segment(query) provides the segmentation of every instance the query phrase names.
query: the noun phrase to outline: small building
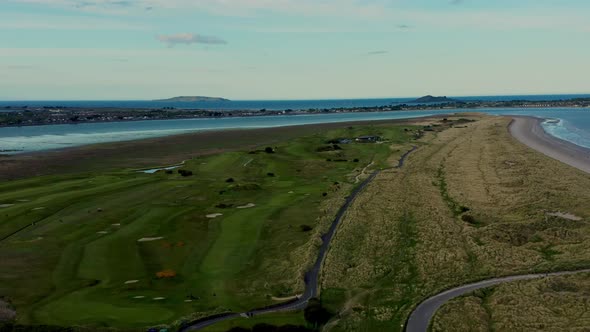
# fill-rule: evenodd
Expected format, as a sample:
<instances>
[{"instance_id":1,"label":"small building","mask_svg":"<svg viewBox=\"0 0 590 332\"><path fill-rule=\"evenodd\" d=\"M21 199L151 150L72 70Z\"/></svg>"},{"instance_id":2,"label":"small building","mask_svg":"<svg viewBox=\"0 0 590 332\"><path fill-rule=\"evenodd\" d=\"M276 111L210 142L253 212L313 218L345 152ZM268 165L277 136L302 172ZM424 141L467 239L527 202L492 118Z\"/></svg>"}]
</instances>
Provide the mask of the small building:
<instances>
[{"instance_id":1,"label":"small building","mask_svg":"<svg viewBox=\"0 0 590 332\"><path fill-rule=\"evenodd\" d=\"M374 143L379 141L382 139L378 136L360 136L355 139L356 142L363 143Z\"/></svg>"}]
</instances>

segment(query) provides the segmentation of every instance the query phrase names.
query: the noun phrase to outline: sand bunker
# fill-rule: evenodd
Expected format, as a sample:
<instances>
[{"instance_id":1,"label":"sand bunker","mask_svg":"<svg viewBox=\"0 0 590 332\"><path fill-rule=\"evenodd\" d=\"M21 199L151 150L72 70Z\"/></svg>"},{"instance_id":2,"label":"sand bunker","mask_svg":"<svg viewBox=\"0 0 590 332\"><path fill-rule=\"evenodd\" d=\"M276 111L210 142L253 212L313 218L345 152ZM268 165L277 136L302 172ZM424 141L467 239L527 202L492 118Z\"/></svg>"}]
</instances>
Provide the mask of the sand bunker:
<instances>
[{"instance_id":1,"label":"sand bunker","mask_svg":"<svg viewBox=\"0 0 590 332\"><path fill-rule=\"evenodd\" d=\"M145 237L147 238L142 238L137 240L137 242L149 242L161 240L165 237Z\"/></svg>"},{"instance_id":2,"label":"sand bunker","mask_svg":"<svg viewBox=\"0 0 590 332\"><path fill-rule=\"evenodd\" d=\"M188 303L193 301L189 299L190 300L185 300L184 302Z\"/></svg>"},{"instance_id":3,"label":"sand bunker","mask_svg":"<svg viewBox=\"0 0 590 332\"><path fill-rule=\"evenodd\" d=\"M139 282L139 280L128 280L127 282L126 280L124 284L133 284Z\"/></svg>"},{"instance_id":4,"label":"sand bunker","mask_svg":"<svg viewBox=\"0 0 590 332\"><path fill-rule=\"evenodd\" d=\"M577 216L570 213L556 212L550 212L552 213L547 213L548 216L560 217L561 218L574 221L581 221L582 219L582 218Z\"/></svg>"},{"instance_id":5,"label":"sand bunker","mask_svg":"<svg viewBox=\"0 0 590 332\"><path fill-rule=\"evenodd\" d=\"M136 299L142 299L146 297L144 296L136 296L132 298Z\"/></svg>"},{"instance_id":6,"label":"sand bunker","mask_svg":"<svg viewBox=\"0 0 590 332\"><path fill-rule=\"evenodd\" d=\"M249 203L249 204L242 206L238 206L237 209L246 209L255 207L256 205L252 203Z\"/></svg>"},{"instance_id":7,"label":"sand bunker","mask_svg":"<svg viewBox=\"0 0 590 332\"><path fill-rule=\"evenodd\" d=\"M153 298L153 300L160 301L160 300L164 300L166 298L164 297L157 297Z\"/></svg>"},{"instance_id":8,"label":"sand bunker","mask_svg":"<svg viewBox=\"0 0 590 332\"><path fill-rule=\"evenodd\" d=\"M38 208L33 208L32 211L42 210L46 208L44 207L36 207Z\"/></svg>"},{"instance_id":9,"label":"sand bunker","mask_svg":"<svg viewBox=\"0 0 590 332\"><path fill-rule=\"evenodd\" d=\"M119 223L114 223L116 224L112 224L112 226L115 226L118 227L122 225Z\"/></svg>"},{"instance_id":10,"label":"sand bunker","mask_svg":"<svg viewBox=\"0 0 590 332\"><path fill-rule=\"evenodd\" d=\"M13 204L0 204L0 208L5 208L10 207L15 205Z\"/></svg>"},{"instance_id":11,"label":"sand bunker","mask_svg":"<svg viewBox=\"0 0 590 332\"><path fill-rule=\"evenodd\" d=\"M102 235L107 234L109 233L106 231L100 231L96 233L99 234L104 234Z\"/></svg>"},{"instance_id":12,"label":"sand bunker","mask_svg":"<svg viewBox=\"0 0 590 332\"><path fill-rule=\"evenodd\" d=\"M303 295L293 295L295 296L285 297L272 297L270 298L274 301L288 301L298 299Z\"/></svg>"},{"instance_id":13,"label":"sand bunker","mask_svg":"<svg viewBox=\"0 0 590 332\"><path fill-rule=\"evenodd\" d=\"M212 219L222 216L224 214L218 213L213 213L215 214L210 214L206 215L207 218Z\"/></svg>"}]
</instances>

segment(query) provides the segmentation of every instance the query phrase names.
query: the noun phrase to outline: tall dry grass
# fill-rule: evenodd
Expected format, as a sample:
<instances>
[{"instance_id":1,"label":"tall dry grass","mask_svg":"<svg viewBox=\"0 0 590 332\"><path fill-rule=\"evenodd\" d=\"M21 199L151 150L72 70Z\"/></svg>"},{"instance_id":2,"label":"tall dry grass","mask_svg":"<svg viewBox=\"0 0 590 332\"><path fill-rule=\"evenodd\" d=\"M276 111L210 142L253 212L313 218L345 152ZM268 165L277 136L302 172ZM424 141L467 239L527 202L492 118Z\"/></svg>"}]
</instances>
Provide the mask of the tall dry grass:
<instances>
[{"instance_id":1,"label":"tall dry grass","mask_svg":"<svg viewBox=\"0 0 590 332\"><path fill-rule=\"evenodd\" d=\"M322 285L329 303L331 290L349 289L347 297L340 303L341 315L337 323L331 325L333 330L367 330L383 328L399 330L413 307L427 296L449 287L484 278L528 272L590 266L590 225L587 221L590 214L590 176L532 150L513 139L507 131L508 118L470 116L479 121L424 137L424 146L409 157L405 169L382 172L356 201L341 225L325 263ZM569 212L583 218L575 222L546 214L553 211ZM470 210L459 213L449 206L449 200ZM441 175L446 187L441 192Z\"/></svg>"}]
</instances>

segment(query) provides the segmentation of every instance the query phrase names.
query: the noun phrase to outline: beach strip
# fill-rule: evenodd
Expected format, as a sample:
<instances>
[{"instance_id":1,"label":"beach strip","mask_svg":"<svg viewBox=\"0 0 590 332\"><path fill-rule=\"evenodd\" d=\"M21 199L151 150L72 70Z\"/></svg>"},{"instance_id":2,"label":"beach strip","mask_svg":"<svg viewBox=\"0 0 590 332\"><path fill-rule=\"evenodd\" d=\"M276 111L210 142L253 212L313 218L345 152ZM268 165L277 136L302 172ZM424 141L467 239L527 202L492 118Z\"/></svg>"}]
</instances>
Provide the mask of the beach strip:
<instances>
[{"instance_id":1,"label":"beach strip","mask_svg":"<svg viewBox=\"0 0 590 332\"><path fill-rule=\"evenodd\" d=\"M512 136L522 143L548 156L590 174L590 149L585 148L558 138L546 133L542 126L543 119L531 117L513 117L513 120L509 126L509 130Z\"/></svg>"}]
</instances>

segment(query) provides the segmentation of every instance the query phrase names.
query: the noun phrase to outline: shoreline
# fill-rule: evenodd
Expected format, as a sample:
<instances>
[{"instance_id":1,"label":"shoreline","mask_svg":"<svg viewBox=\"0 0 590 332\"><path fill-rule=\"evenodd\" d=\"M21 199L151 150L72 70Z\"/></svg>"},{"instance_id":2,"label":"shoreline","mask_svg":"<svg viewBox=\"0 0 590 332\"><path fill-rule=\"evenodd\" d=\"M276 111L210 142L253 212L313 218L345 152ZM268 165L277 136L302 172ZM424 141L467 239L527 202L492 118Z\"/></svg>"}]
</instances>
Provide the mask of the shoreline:
<instances>
[{"instance_id":1,"label":"shoreline","mask_svg":"<svg viewBox=\"0 0 590 332\"><path fill-rule=\"evenodd\" d=\"M182 161L217 153L257 148L261 146L269 145L326 130L362 125L410 124L416 122L440 119L450 114L404 119L352 121L263 128L213 130L134 140L92 144L60 149L0 155L0 180L14 180L34 176L80 173L87 173L97 171L105 172L119 170L132 170L153 169L155 165L177 165Z\"/></svg>"},{"instance_id":2,"label":"shoreline","mask_svg":"<svg viewBox=\"0 0 590 332\"><path fill-rule=\"evenodd\" d=\"M543 119L534 117L520 116L512 116L512 121L508 127L509 132L515 139L531 148L563 163L567 164L584 172L590 173L590 149L577 145L554 136L547 133L542 126Z\"/></svg>"}]
</instances>

